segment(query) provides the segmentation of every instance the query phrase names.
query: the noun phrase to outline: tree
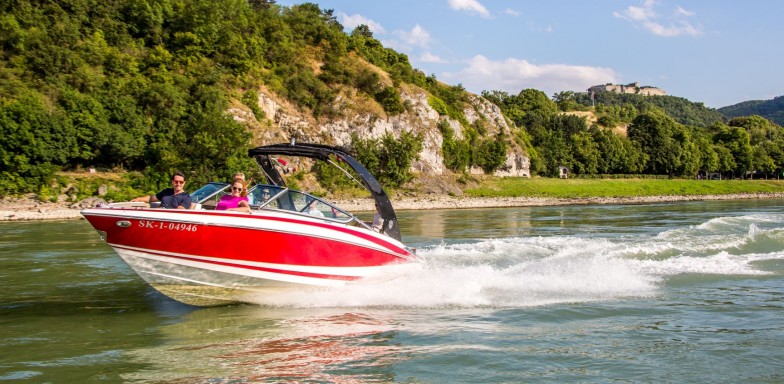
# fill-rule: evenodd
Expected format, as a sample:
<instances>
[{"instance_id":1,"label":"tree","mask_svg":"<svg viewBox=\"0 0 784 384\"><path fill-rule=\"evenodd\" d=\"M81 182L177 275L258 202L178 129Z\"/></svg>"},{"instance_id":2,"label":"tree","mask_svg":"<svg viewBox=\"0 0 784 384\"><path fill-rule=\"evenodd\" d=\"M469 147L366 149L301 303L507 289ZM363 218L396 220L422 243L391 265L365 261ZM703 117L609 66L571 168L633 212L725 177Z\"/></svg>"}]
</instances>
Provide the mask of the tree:
<instances>
[{"instance_id":1,"label":"tree","mask_svg":"<svg viewBox=\"0 0 784 384\"><path fill-rule=\"evenodd\" d=\"M753 146L753 166L756 171L760 171L764 173L767 180L767 175L775 172L777 168L776 164L772 157L769 156L764 146Z\"/></svg>"},{"instance_id":2,"label":"tree","mask_svg":"<svg viewBox=\"0 0 784 384\"><path fill-rule=\"evenodd\" d=\"M698 157L699 169L708 173L719 170L719 156L715 149L715 145L711 141L710 137L705 135L695 138L695 145L698 149L699 159Z\"/></svg>"},{"instance_id":3,"label":"tree","mask_svg":"<svg viewBox=\"0 0 784 384\"><path fill-rule=\"evenodd\" d=\"M501 132L496 136L480 141L476 149L473 157L475 165L481 167L485 173L490 174L499 168L506 160L506 153L507 147L505 135Z\"/></svg>"},{"instance_id":4,"label":"tree","mask_svg":"<svg viewBox=\"0 0 784 384\"><path fill-rule=\"evenodd\" d=\"M782 128L774 124L761 116L753 115L754 116L738 117L734 118L727 124L731 127L739 127L744 129L749 133L750 139L750 144L754 145L783 136L782 135Z\"/></svg>"},{"instance_id":5,"label":"tree","mask_svg":"<svg viewBox=\"0 0 784 384\"><path fill-rule=\"evenodd\" d=\"M356 154L355 159L363 164L383 184L392 187L397 187L409 181L413 177L410 172L411 163L418 157L418 153L422 150L423 136L409 131L403 131L398 139L390 134L386 134L380 139L360 139L357 135L352 135L352 151Z\"/></svg>"},{"instance_id":6,"label":"tree","mask_svg":"<svg viewBox=\"0 0 784 384\"><path fill-rule=\"evenodd\" d=\"M654 174L670 175L670 176L686 174L693 169L693 161L685 151L692 149L689 136L684 127L662 112L655 110L639 115L628 128L627 133L630 140L638 142L649 160L644 171Z\"/></svg>"},{"instance_id":7,"label":"tree","mask_svg":"<svg viewBox=\"0 0 784 384\"><path fill-rule=\"evenodd\" d=\"M13 194L38 191L39 187L48 183L59 166L67 164L77 150L74 131L66 117L60 112L49 113L43 103L41 96L31 92L26 92L18 100L10 101L0 98L0 134L4 138L0 142L0 194Z\"/></svg>"},{"instance_id":8,"label":"tree","mask_svg":"<svg viewBox=\"0 0 784 384\"><path fill-rule=\"evenodd\" d=\"M368 25L364 24L360 24L352 30L351 35L352 38L356 38L361 37L366 39L370 39L373 38L373 34Z\"/></svg>"},{"instance_id":9,"label":"tree","mask_svg":"<svg viewBox=\"0 0 784 384\"><path fill-rule=\"evenodd\" d=\"M572 152L573 160L570 167L573 172L577 174L596 174L598 169L600 153L598 145L594 142L590 132L581 132L572 135L571 139L572 143Z\"/></svg>"},{"instance_id":10,"label":"tree","mask_svg":"<svg viewBox=\"0 0 784 384\"><path fill-rule=\"evenodd\" d=\"M753 162L753 152L750 140L750 136L745 129L737 127L719 126L720 131L714 136L714 141L728 149L734 164L733 172L744 177L747 171L752 170Z\"/></svg>"},{"instance_id":11,"label":"tree","mask_svg":"<svg viewBox=\"0 0 784 384\"><path fill-rule=\"evenodd\" d=\"M559 115L552 118L554 129L554 131L562 135L563 137L568 139L574 135L586 132L588 129L585 119L581 117L573 115Z\"/></svg>"},{"instance_id":12,"label":"tree","mask_svg":"<svg viewBox=\"0 0 784 384\"><path fill-rule=\"evenodd\" d=\"M483 92L482 96L499 106L506 116L510 118L518 127L526 127L526 116L534 115L542 120L548 121L556 115L558 111L558 106L541 91L533 89L525 89L515 96L511 96L505 92L501 91Z\"/></svg>"},{"instance_id":13,"label":"tree","mask_svg":"<svg viewBox=\"0 0 784 384\"><path fill-rule=\"evenodd\" d=\"M597 164L597 172L603 174L624 173L626 160L626 149L623 144L624 139L610 131L605 129L591 129L594 144L595 142L600 152Z\"/></svg>"},{"instance_id":14,"label":"tree","mask_svg":"<svg viewBox=\"0 0 784 384\"><path fill-rule=\"evenodd\" d=\"M568 146L562 135L552 132L548 132L537 149L544 161L545 175L553 177L559 175L559 166L567 166L573 163L572 155L570 146Z\"/></svg>"},{"instance_id":15,"label":"tree","mask_svg":"<svg viewBox=\"0 0 784 384\"><path fill-rule=\"evenodd\" d=\"M559 111L571 111L579 109L582 106L575 101L575 95L573 91L563 91L554 94L552 98L558 107Z\"/></svg>"}]
</instances>

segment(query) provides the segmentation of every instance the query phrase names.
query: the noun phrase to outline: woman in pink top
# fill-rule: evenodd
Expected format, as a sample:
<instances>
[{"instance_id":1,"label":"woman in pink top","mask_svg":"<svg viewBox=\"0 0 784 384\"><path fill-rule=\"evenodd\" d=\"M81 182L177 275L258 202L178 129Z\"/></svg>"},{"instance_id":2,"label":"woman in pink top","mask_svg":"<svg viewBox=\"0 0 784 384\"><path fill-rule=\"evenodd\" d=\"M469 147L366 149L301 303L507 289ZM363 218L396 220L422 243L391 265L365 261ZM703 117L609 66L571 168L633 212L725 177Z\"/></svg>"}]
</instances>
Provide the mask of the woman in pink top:
<instances>
[{"instance_id":1,"label":"woman in pink top","mask_svg":"<svg viewBox=\"0 0 784 384\"><path fill-rule=\"evenodd\" d=\"M215 209L218 210L228 210L246 212L250 212L250 207L247 195L247 184L242 179L236 178L233 182L231 188L231 193L227 195L222 196Z\"/></svg>"}]
</instances>

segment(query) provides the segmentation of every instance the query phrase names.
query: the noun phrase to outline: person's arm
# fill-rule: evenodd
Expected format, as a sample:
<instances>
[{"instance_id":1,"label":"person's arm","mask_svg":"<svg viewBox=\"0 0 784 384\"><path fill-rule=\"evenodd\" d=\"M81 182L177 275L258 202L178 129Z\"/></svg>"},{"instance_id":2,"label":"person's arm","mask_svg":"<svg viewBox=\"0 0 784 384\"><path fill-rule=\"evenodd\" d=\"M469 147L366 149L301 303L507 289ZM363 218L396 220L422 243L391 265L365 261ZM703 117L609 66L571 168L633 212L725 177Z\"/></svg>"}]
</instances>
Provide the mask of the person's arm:
<instances>
[{"instance_id":1,"label":"person's arm","mask_svg":"<svg viewBox=\"0 0 784 384\"><path fill-rule=\"evenodd\" d=\"M229 209L229 210L236 211L245 212L249 213L251 210L249 203L245 200L240 200L237 207Z\"/></svg>"},{"instance_id":2,"label":"person's arm","mask_svg":"<svg viewBox=\"0 0 784 384\"><path fill-rule=\"evenodd\" d=\"M177 209L190 209L191 205L192 205L192 201L189 195L186 194L186 195L179 199L180 200Z\"/></svg>"},{"instance_id":3,"label":"person's arm","mask_svg":"<svg viewBox=\"0 0 784 384\"><path fill-rule=\"evenodd\" d=\"M148 203L157 202L159 201L155 195L150 195L146 196L143 196L135 198L130 201L134 202L143 202Z\"/></svg>"}]
</instances>

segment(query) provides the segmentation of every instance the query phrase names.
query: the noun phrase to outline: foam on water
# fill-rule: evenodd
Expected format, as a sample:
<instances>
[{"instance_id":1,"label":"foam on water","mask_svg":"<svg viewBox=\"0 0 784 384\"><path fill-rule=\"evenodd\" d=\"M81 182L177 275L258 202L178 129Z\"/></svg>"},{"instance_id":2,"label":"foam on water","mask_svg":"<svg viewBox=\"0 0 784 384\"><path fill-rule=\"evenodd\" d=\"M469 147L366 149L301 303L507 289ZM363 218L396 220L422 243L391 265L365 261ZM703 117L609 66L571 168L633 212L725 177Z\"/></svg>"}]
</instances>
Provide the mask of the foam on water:
<instances>
[{"instance_id":1,"label":"foam on water","mask_svg":"<svg viewBox=\"0 0 784 384\"><path fill-rule=\"evenodd\" d=\"M784 258L784 230L778 226L784 222L782 215L748 215L750 216L717 218L695 226L667 231L656 234L609 238L596 234L590 237L568 236L495 238L452 244L444 243L418 249L418 254L425 260L421 264L409 266L406 272L395 276L334 289L313 288L298 292L258 297L259 303L276 306L315 307L373 306L426 307L517 307L647 296L655 295L669 276L689 274L758 275L768 273L755 267L754 261Z\"/></svg>"}]
</instances>

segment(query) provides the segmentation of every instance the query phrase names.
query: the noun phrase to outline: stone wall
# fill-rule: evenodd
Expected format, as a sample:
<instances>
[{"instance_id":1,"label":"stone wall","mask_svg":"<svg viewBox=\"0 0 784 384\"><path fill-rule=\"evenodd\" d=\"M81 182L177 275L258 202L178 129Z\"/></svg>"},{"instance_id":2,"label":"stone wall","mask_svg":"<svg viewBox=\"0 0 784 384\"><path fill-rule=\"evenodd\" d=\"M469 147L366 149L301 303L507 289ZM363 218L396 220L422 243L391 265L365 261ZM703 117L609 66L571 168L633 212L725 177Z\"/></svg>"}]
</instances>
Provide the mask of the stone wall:
<instances>
[{"instance_id":1,"label":"stone wall","mask_svg":"<svg viewBox=\"0 0 784 384\"><path fill-rule=\"evenodd\" d=\"M667 95L666 91L657 87L645 86L640 87L637 82L623 85L621 84L612 84L598 85L591 87L586 91L591 92L612 92L626 94L637 94L645 96L658 95L662 96Z\"/></svg>"}]
</instances>

